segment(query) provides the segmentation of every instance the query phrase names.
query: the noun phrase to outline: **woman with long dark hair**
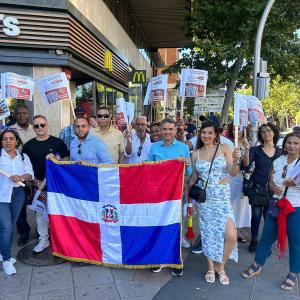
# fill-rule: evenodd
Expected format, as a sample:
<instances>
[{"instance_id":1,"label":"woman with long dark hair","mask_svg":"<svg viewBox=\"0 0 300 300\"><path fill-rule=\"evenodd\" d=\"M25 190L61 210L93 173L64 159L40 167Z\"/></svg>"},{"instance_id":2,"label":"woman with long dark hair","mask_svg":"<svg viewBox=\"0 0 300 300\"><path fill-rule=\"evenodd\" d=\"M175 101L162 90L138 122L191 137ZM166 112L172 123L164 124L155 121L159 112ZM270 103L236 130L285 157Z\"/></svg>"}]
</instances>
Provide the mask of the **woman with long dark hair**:
<instances>
[{"instance_id":1,"label":"woman with long dark hair","mask_svg":"<svg viewBox=\"0 0 300 300\"><path fill-rule=\"evenodd\" d=\"M0 136L0 261L3 261L3 267L5 275L12 275L16 273L16 270L13 264L17 261L11 257L11 251L13 236L13 230L24 203L25 199L25 195L23 187L18 184L33 178L33 172L31 163L27 155L20 153L17 149L22 146L22 142L17 132L11 129L5 129Z\"/></svg>"},{"instance_id":2,"label":"woman with long dark hair","mask_svg":"<svg viewBox=\"0 0 300 300\"><path fill-rule=\"evenodd\" d=\"M283 154L273 162L273 167L269 185L271 190L274 194L274 200L278 201L282 196L285 189L287 188L286 194L286 198L295 211L287 215L286 227L285 229L287 234L289 246L289 272L285 280L281 285L281 289L292 290L297 280L296 274L300 272L300 187L300 178L296 177L297 184L289 175L294 166L299 163L300 151L300 134L295 132L286 135L282 144ZM269 255L273 243L277 240L278 232L278 220L275 216L268 213L265 222L261 240L258 245L254 262L249 268L242 273L243 277L250 278L256 275L259 275L265 262ZM281 200L277 203L282 211L282 207L279 203Z\"/></svg>"},{"instance_id":3,"label":"woman with long dark hair","mask_svg":"<svg viewBox=\"0 0 300 300\"><path fill-rule=\"evenodd\" d=\"M228 175L235 176L239 171L240 150L238 148L232 151L229 145L219 143L218 129L215 123L208 121L204 121L199 131L196 149L192 154L193 171L189 183L190 188L200 177L205 183L207 180L206 197L205 203L197 203L199 213L200 229L203 252L208 261L208 271L205 276L206 282L213 283L215 280L215 273L217 272L220 282L224 285L229 284L229 279L224 270L225 264L229 257L237 261L238 256L236 244L237 236L233 212L230 199L230 187L228 181ZM211 171L209 171L211 165Z\"/></svg>"},{"instance_id":4,"label":"woman with long dark hair","mask_svg":"<svg viewBox=\"0 0 300 300\"><path fill-rule=\"evenodd\" d=\"M260 125L257 136L260 145L246 150L243 160L243 165L249 169L253 169L250 179L251 185L248 192L249 202L251 206L251 241L248 249L251 253L256 251L258 240L258 235L259 227L262 215L265 217L268 206L269 191L268 188L268 179L270 175L272 163L276 159L281 155L281 149L276 146L279 136L278 127L271 123Z\"/></svg>"}]
</instances>

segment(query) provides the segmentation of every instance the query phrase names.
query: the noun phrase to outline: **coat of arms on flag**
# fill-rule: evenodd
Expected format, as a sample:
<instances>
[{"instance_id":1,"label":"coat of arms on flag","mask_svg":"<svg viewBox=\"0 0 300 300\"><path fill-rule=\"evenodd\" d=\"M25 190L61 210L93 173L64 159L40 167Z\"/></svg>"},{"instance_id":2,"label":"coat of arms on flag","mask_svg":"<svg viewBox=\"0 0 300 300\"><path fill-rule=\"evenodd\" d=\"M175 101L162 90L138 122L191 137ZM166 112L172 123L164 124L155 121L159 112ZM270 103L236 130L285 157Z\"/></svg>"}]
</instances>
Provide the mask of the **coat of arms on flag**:
<instances>
[{"instance_id":1,"label":"coat of arms on flag","mask_svg":"<svg viewBox=\"0 0 300 300\"><path fill-rule=\"evenodd\" d=\"M53 254L70 260L120 267L143 268L162 266L178 268L182 267L181 249L181 205L184 177L184 164L177 160L172 160L134 165L103 165L85 166L70 162L60 162L47 160L47 169L48 212L51 236L51 242Z\"/></svg>"}]
</instances>

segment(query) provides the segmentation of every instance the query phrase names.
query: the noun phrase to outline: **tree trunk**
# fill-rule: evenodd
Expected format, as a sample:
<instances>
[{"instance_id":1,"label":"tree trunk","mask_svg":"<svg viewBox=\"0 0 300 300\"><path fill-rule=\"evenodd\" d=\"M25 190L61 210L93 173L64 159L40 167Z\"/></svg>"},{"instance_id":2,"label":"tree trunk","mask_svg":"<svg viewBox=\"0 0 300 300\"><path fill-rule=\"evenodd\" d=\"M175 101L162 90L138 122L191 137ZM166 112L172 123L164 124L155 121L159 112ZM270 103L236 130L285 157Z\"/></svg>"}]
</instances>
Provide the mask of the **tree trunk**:
<instances>
[{"instance_id":1,"label":"tree trunk","mask_svg":"<svg viewBox=\"0 0 300 300\"><path fill-rule=\"evenodd\" d=\"M221 126L225 123L227 123L228 116L228 112L231 100L234 95L235 87L236 89L237 78L241 70L243 62L243 58L238 58L235 62L232 69L230 77L226 85L227 89L226 90L224 102L222 110L222 113L220 122L220 126Z\"/></svg>"}]
</instances>

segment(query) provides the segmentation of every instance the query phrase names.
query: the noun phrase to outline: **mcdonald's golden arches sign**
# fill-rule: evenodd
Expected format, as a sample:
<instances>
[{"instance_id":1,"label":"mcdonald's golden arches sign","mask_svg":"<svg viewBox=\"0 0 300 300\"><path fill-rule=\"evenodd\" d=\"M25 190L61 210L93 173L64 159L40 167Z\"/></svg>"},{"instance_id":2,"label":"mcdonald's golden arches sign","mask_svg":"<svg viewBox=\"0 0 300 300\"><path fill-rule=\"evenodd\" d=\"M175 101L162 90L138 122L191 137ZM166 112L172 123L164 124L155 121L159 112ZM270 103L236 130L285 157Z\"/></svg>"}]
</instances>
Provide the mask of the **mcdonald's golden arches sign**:
<instances>
[{"instance_id":1,"label":"mcdonald's golden arches sign","mask_svg":"<svg viewBox=\"0 0 300 300\"><path fill-rule=\"evenodd\" d=\"M112 52L107 49L106 48L104 55L104 68L108 70L110 72L112 72L113 67L112 62Z\"/></svg>"},{"instance_id":2,"label":"mcdonald's golden arches sign","mask_svg":"<svg viewBox=\"0 0 300 300\"><path fill-rule=\"evenodd\" d=\"M131 70L130 77L130 81L134 84L146 84L146 70L133 70L132 72Z\"/></svg>"}]
</instances>

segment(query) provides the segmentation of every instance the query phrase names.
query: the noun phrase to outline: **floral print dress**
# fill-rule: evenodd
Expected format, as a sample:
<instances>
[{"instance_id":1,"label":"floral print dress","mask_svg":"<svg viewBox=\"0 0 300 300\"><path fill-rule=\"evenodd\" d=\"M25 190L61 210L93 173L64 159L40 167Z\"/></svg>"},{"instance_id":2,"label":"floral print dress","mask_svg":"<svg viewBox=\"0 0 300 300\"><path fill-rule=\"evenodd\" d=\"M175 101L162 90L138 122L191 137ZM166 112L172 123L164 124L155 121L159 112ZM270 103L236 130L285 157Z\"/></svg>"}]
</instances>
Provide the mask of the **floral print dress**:
<instances>
[{"instance_id":1,"label":"floral print dress","mask_svg":"<svg viewBox=\"0 0 300 300\"><path fill-rule=\"evenodd\" d=\"M231 219L235 224L235 221L230 198L230 186L228 183L224 184L219 184L221 180L228 176L227 171L227 166L225 157L221 154L215 158L209 177L206 193L206 203L197 203L199 213L200 229L203 252L206 257L216 262L221 263L223 262L224 237L227 221ZM199 151L198 153L198 158L196 162L196 170L201 178L206 182L210 166L210 162L199 159ZM237 262L238 257L237 244L229 257Z\"/></svg>"}]
</instances>

